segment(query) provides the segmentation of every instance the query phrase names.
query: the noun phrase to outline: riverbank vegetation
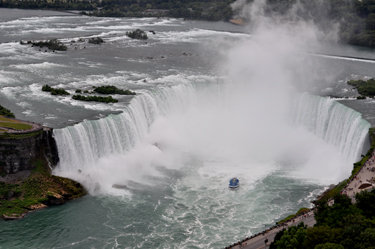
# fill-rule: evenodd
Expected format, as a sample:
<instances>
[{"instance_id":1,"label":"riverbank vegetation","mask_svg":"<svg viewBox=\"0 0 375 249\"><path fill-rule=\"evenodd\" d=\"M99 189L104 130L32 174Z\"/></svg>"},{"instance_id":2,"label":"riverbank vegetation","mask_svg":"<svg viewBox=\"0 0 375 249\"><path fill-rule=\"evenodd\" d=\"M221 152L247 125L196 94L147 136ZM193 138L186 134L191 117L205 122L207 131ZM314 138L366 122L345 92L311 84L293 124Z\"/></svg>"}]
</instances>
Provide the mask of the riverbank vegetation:
<instances>
[{"instance_id":1,"label":"riverbank vegetation","mask_svg":"<svg viewBox=\"0 0 375 249\"><path fill-rule=\"evenodd\" d=\"M101 1L97 0L87 1L74 0L70 1L59 0L49 1L40 0L30 1L0 0L0 8L42 9L67 10L82 10L80 14L86 14L92 16L121 17L171 17L215 21L224 20L228 20L232 17L233 13L229 4L235 1L233 0L210 0L204 1L192 0L178 1L176 2L163 0L159 1L153 0L147 0L138 2L132 1L105 0Z\"/></svg>"},{"instance_id":2,"label":"riverbank vegetation","mask_svg":"<svg viewBox=\"0 0 375 249\"><path fill-rule=\"evenodd\" d=\"M42 161L39 160L35 162L35 168L25 180L17 182L7 183L0 180L0 216L4 219L14 219L22 217L26 213L38 209L49 206L62 204L66 201L80 197L87 193L81 184L70 179L51 175L45 165L44 167Z\"/></svg>"},{"instance_id":3,"label":"riverbank vegetation","mask_svg":"<svg viewBox=\"0 0 375 249\"><path fill-rule=\"evenodd\" d=\"M47 84L42 87L42 91L50 92L52 96L53 95L70 95L70 93L65 90L61 88L53 88L51 87Z\"/></svg>"},{"instance_id":4,"label":"riverbank vegetation","mask_svg":"<svg viewBox=\"0 0 375 249\"><path fill-rule=\"evenodd\" d=\"M321 30L323 32L327 34L332 34L332 27L338 27L338 33L339 42L362 46L375 47L375 1L371 0L325 0L321 1L299 0L299 4L294 6L297 0L268 0L269 5L266 9L266 13L273 15L275 14L284 15L293 8L295 15L291 16L295 19L295 18L313 21Z\"/></svg>"},{"instance_id":5,"label":"riverbank vegetation","mask_svg":"<svg viewBox=\"0 0 375 249\"><path fill-rule=\"evenodd\" d=\"M28 1L6 0L0 0L0 7L3 8L10 8L29 9L33 9L66 10L87 10L87 11L96 9L95 4L87 1L74 0L70 1L59 0L49 1L42 0Z\"/></svg>"},{"instance_id":6,"label":"riverbank vegetation","mask_svg":"<svg viewBox=\"0 0 375 249\"><path fill-rule=\"evenodd\" d=\"M112 94L129 95L136 95L136 93L129 90L124 90L120 89L115 86L111 85L107 86L103 86L95 87L93 91L97 93L104 94Z\"/></svg>"},{"instance_id":7,"label":"riverbank vegetation","mask_svg":"<svg viewBox=\"0 0 375 249\"><path fill-rule=\"evenodd\" d=\"M318 205L315 215L316 224L313 228L308 228L302 224L296 227L291 227L287 230L280 231L276 236L270 247L272 249L296 248L311 249L363 249L374 248L375 238L375 189L370 192L364 191L356 195L356 201L354 205L350 198L345 195L338 194L334 198L334 204L329 207L326 201L321 201Z\"/></svg>"},{"instance_id":8,"label":"riverbank vegetation","mask_svg":"<svg viewBox=\"0 0 375 249\"><path fill-rule=\"evenodd\" d=\"M41 129L40 131L24 133L11 133L3 132L5 133L0 133L0 140L3 139L22 139L32 137L39 135L44 132Z\"/></svg>"},{"instance_id":9,"label":"riverbank vegetation","mask_svg":"<svg viewBox=\"0 0 375 249\"><path fill-rule=\"evenodd\" d=\"M97 0L87 1L74 0L68 1L60 0L48 1L42 0L28 1L6 0L0 0L0 8L7 8L42 9L65 10L82 10L81 14L93 16L118 17L169 17L201 20L216 21L222 20L227 21L235 17L241 17L241 9L232 10L231 5L235 0L209 0L205 1L191 0L178 1L154 0L147 0L138 2L132 1L106 0L101 1ZM301 0L267 0L267 5L265 9L265 14L288 18L288 14L293 10L292 23L296 18L301 19L311 20L327 34L332 32L332 27L339 23L339 38L341 42L356 45L375 47L375 2L372 0L325 0L321 1ZM248 0L248 4L255 0ZM242 18L246 19L245 15Z\"/></svg>"},{"instance_id":10,"label":"riverbank vegetation","mask_svg":"<svg viewBox=\"0 0 375 249\"><path fill-rule=\"evenodd\" d=\"M309 249L363 249L371 248L375 242L375 189L369 192L365 191L356 194L354 204L348 196L340 194L341 191L346 185L359 171L375 150L375 128L370 128L369 131L371 146L366 155L362 155L362 159L358 162L354 163L353 171L349 179L343 181L325 192L315 203L317 210L315 214L316 225L312 228L308 228L301 224L295 228L284 229L275 236L275 240L271 244L270 249L298 248ZM328 204L328 200L333 197L334 203L331 207Z\"/></svg>"},{"instance_id":11,"label":"riverbank vegetation","mask_svg":"<svg viewBox=\"0 0 375 249\"><path fill-rule=\"evenodd\" d=\"M77 95L73 95L72 99L82 101L93 101L107 103L117 103L118 101L119 100L115 99L111 96L104 97L98 96L87 96Z\"/></svg>"},{"instance_id":12,"label":"riverbank vegetation","mask_svg":"<svg viewBox=\"0 0 375 249\"><path fill-rule=\"evenodd\" d=\"M351 181L364 165L369 158L370 158L374 151L375 147L375 128L370 128L369 131L369 136L371 143L371 145L369 149L365 155L361 155L361 160L353 164L353 169L349 178L344 180L335 186L333 186L323 193L318 199L315 203L318 203L318 201L326 201L331 198L340 193L343 188L347 185L347 183Z\"/></svg>"},{"instance_id":13,"label":"riverbank vegetation","mask_svg":"<svg viewBox=\"0 0 375 249\"><path fill-rule=\"evenodd\" d=\"M309 211L311 209L307 208L300 208L297 212L296 214L289 215L289 216L277 222L276 221L276 225L278 225L290 220L303 214L304 213Z\"/></svg>"},{"instance_id":14,"label":"riverbank vegetation","mask_svg":"<svg viewBox=\"0 0 375 249\"><path fill-rule=\"evenodd\" d=\"M136 93L129 90L124 90L120 89L115 86L110 85L108 86L104 86L94 87L94 91L87 91L89 90L82 91L82 89L76 89L75 93L82 93L91 94L95 92L101 94L109 94L130 95L136 95ZM116 103L119 101L111 96L107 96L105 97L93 95L94 96L86 96L79 94L72 96L72 99L80 101L87 101L91 102L92 101L96 102L109 103ZM54 88L50 86L47 84L42 87L42 91L51 92L52 95L70 95L70 93L65 90L61 88Z\"/></svg>"},{"instance_id":15,"label":"riverbank vegetation","mask_svg":"<svg viewBox=\"0 0 375 249\"><path fill-rule=\"evenodd\" d=\"M354 86L357 90L360 95L365 96L373 98L375 95L375 79L370 79L368 80L351 80L347 82L348 84Z\"/></svg>"},{"instance_id":16,"label":"riverbank vegetation","mask_svg":"<svg viewBox=\"0 0 375 249\"><path fill-rule=\"evenodd\" d=\"M28 1L6 0L0 0L0 7L5 8L71 10L81 10L81 14L92 16L111 17L168 17L192 19L199 20L218 21L222 20L227 21L233 18L241 18L246 20L246 16L241 16L241 9L232 10L231 5L235 0L213 0L201 1L195 0L173 1L160 0L130 1L108 0L99 1L99 0L86 1L74 0L68 1L60 0L48 1L42 0ZM267 5L265 9L265 14L280 17L287 21L290 17L289 13L293 12L292 18L289 22L293 22L297 19L304 19L314 22L324 33L328 34L332 33L332 27L339 27L338 32L340 42L363 46L375 47L375 1L371 0L325 0L321 1L301 0L267 0ZM255 0L248 0L248 4Z\"/></svg>"}]
</instances>

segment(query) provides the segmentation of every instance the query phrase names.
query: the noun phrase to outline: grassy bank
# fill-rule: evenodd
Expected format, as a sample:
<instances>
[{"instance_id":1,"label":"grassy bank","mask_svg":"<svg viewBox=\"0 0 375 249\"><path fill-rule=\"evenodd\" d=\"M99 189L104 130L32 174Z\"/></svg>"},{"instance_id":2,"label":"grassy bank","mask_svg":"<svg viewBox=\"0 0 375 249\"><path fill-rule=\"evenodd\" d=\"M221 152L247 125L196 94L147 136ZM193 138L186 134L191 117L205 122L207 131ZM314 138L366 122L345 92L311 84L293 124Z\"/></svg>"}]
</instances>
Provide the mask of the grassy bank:
<instances>
[{"instance_id":1,"label":"grassy bank","mask_svg":"<svg viewBox=\"0 0 375 249\"><path fill-rule=\"evenodd\" d=\"M39 131L27 133L20 133L22 134L14 133L7 133L5 132L0 134L0 140L3 139L21 139L35 136L43 132L42 130Z\"/></svg>"},{"instance_id":2,"label":"grassy bank","mask_svg":"<svg viewBox=\"0 0 375 249\"><path fill-rule=\"evenodd\" d=\"M36 166L28 178L23 181L16 183L10 183L0 182L0 217L7 219L12 219L21 217L27 212L53 205L57 205L65 203L66 201L80 197L86 194L86 192L81 184L70 179L51 175L45 167L42 161L39 160L35 162Z\"/></svg>"},{"instance_id":3,"label":"grassy bank","mask_svg":"<svg viewBox=\"0 0 375 249\"><path fill-rule=\"evenodd\" d=\"M8 118L4 116L0 116L0 129L2 130L6 130L3 128L10 128L16 130L28 130L32 128L32 126L26 123L16 120Z\"/></svg>"},{"instance_id":4,"label":"grassy bank","mask_svg":"<svg viewBox=\"0 0 375 249\"><path fill-rule=\"evenodd\" d=\"M32 128L32 126L27 124L20 123L6 122L0 122L0 127L7 128L11 128L15 130L28 130Z\"/></svg>"},{"instance_id":5,"label":"grassy bank","mask_svg":"<svg viewBox=\"0 0 375 249\"><path fill-rule=\"evenodd\" d=\"M301 208L296 212L298 213L290 215L283 219L275 223L278 225L290 220L297 217L302 214L309 211L311 209L307 208L303 208L305 207Z\"/></svg>"}]
</instances>

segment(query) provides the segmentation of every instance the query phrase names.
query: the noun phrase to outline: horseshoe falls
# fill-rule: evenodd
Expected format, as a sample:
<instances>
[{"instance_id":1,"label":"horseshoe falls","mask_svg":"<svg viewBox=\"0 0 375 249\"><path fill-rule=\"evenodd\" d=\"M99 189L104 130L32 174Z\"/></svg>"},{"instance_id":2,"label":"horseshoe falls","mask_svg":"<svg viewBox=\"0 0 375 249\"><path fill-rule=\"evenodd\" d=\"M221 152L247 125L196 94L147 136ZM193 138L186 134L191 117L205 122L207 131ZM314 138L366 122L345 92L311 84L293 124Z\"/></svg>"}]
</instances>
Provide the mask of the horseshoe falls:
<instances>
[{"instance_id":1,"label":"horseshoe falls","mask_svg":"<svg viewBox=\"0 0 375 249\"><path fill-rule=\"evenodd\" d=\"M294 113L294 123L301 124L318 137L323 139L324 141L337 147L342 154L346 156L347 160L352 161L359 159L359 155L362 149L364 139L371 125L366 121L362 119L362 115L356 111L341 104L332 99L311 95L306 93L296 100L295 106L297 107Z\"/></svg>"},{"instance_id":2,"label":"horseshoe falls","mask_svg":"<svg viewBox=\"0 0 375 249\"><path fill-rule=\"evenodd\" d=\"M179 137L187 143L186 135L177 133L176 127L170 127L177 115L184 115L199 126L205 127L204 120L193 110L188 110L192 105L196 108L206 109L205 113L214 113L215 105L219 110L226 102L214 96L213 93L223 98L222 92L207 86L202 95L202 87L197 87L193 85L179 85L179 86L160 88L146 91L135 97L122 113L97 120L86 120L78 124L53 131L59 149L60 163L56 171L74 174L79 170L87 171L107 167L101 164L101 160L109 160L113 157L124 157L124 165L117 167L126 169L126 155L132 155L132 160L135 160L133 152L142 158L148 157L141 150L152 151L158 159L155 161L161 160L162 154L170 154L166 157L175 160L177 156L182 164L187 162L186 154L190 152L197 155L203 153L208 157L222 158L225 146L210 145L204 148L203 152L192 149L195 145L188 145L176 142L172 145L170 136L177 136L172 139L179 139ZM308 94L303 94L292 103L296 108L291 107L290 114L293 118L291 123L283 124L289 126L288 130L295 130L295 134L303 133L305 137L309 132L315 136L314 141L318 139L331 149L335 148L342 158L351 163L358 159L370 124L361 118L361 114L333 100ZM274 152L274 157L283 164L283 155ZM192 130L197 127L187 123L185 128ZM150 169L160 166L148 161ZM217 134L212 134L213 137L201 136L201 140L214 138ZM180 152L173 151L169 146L180 148ZM244 111L243 116L243 123L248 122ZM245 130L232 131L233 136ZM234 129L239 128L228 125L224 128ZM215 121L209 120L208 125L214 125ZM222 110L224 114L228 114L229 110ZM284 146L288 147L288 142L284 140ZM163 132L158 129L168 129ZM216 148L214 151L207 147ZM198 139L198 143L204 143ZM303 153L309 154L309 150ZM205 134L211 132L206 130ZM202 132L197 128L198 133ZM211 97L211 101L206 100ZM200 106L195 106L198 102ZM349 167L345 173L349 172Z\"/></svg>"},{"instance_id":3,"label":"horseshoe falls","mask_svg":"<svg viewBox=\"0 0 375 249\"><path fill-rule=\"evenodd\" d=\"M43 124L54 129L60 160L53 173L75 179L84 185L90 193L85 197L57 206L30 213L23 219L15 222L0 221L0 248L74 248L155 248L159 249L180 248L223 248L234 242L273 226L275 222L295 212L302 207L311 207L311 201L328 186L348 177L365 144L369 123L362 118L372 122L375 116L372 100L354 100L355 92L345 82L352 75L374 77L373 62L349 59L353 57L374 59L375 55L370 51L334 44L334 50L318 42L315 27L301 23L268 22L263 18L257 18L252 31L223 22L209 22L156 18L110 18L48 13L44 17L42 11L0 9L1 15L0 92L1 105L12 109L18 118ZM78 89L89 91L104 84L137 92L136 96L113 95L119 103L110 104L78 101L70 98ZM19 40L42 40L56 37L69 47L66 52L47 53L26 45L20 45ZM146 42L129 39L125 33L139 28L155 31ZM40 90L46 84L69 91L70 96L54 96ZM346 97L344 101L351 109L334 100L300 92ZM96 36L106 41L99 46L77 41ZM238 191L229 191L228 184L231 177L237 177L241 183ZM310 56L315 53L341 55L349 58Z\"/></svg>"},{"instance_id":4,"label":"horseshoe falls","mask_svg":"<svg viewBox=\"0 0 375 249\"><path fill-rule=\"evenodd\" d=\"M190 95L192 95L192 87L188 86L178 86L171 88L155 89L151 91L145 91L140 95L134 98L130 105L119 115L110 115L105 118L97 120L86 120L79 124L61 129L57 129L54 134L59 144L59 153L61 162L60 167L61 170L73 171L82 170L94 165L98 159L113 154L120 154L130 150L146 136L149 130L150 125L160 116L179 108L183 110L186 105Z\"/></svg>"},{"instance_id":5,"label":"horseshoe falls","mask_svg":"<svg viewBox=\"0 0 375 249\"><path fill-rule=\"evenodd\" d=\"M275 222L296 207L309 206L309 202L329 184L343 179L350 173L353 163L359 156L370 125L359 113L331 99L304 94L289 103L289 110L283 118L272 115L264 120L276 122L270 125L264 124L257 117L253 106L238 107L241 97L232 98L233 91L214 85L199 86L195 85L180 85L145 91L134 98L122 113L97 120L87 120L75 125L53 131L59 149L60 163L54 173L76 179L86 186L95 200L100 200L104 209L111 207L113 217L109 219L115 234L122 234L121 226L143 227L131 245L139 245L140 241L168 248L164 242L165 236L171 236L168 240L172 247L188 247L198 244L202 247L213 248L219 246L212 237L224 233L226 238L241 238L241 234L252 234ZM239 191L228 191L228 181L234 175L240 179L241 186ZM128 240L132 235L128 234L122 235ZM112 188L115 183L123 188ZM117 220L118 214L123 220ZM266 132L260 129L266 127Z\"/></svg>"}]
</instances>

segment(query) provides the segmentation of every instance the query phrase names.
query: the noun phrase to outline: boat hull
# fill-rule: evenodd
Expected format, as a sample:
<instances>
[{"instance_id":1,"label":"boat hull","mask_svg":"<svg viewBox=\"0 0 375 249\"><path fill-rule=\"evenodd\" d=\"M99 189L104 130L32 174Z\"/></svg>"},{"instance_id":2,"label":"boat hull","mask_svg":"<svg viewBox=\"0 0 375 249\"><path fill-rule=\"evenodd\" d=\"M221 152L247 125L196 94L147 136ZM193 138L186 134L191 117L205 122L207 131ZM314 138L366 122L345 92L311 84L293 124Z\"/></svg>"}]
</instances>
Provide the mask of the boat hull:
<instances>
[{"instance_id":1,"label":"boat hull","mask_svg":"<svg viewBox=\"0 0 375 249\"><path fill-rule=\"evenodd\" d=\"M237 186L229 186L229 189L234 190L238 189L239 187L239 185L235 185Z\"/></svg>"},{"instance_id":2,"label":"boat hull","mask_svg":"<svg viewBox=\"0 0 375 249\"><path fill-rule=\"evenodd\" d=\"M236 178L232 178L229 182L229 188L235 190L233 189L237 189L239 186L239 180L235 177Z\"/></svg>"}]
</instances>

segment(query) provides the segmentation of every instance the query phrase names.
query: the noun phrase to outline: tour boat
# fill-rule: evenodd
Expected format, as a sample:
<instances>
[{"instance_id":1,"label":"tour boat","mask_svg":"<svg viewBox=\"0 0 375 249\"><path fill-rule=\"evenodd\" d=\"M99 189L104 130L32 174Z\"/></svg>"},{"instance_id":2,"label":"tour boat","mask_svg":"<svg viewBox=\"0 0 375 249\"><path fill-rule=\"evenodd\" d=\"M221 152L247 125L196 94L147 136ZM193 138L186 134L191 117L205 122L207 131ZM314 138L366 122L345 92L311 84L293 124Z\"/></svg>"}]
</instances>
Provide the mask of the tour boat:
<instances>
[{"instance_id":1,"label":"tour boat","mask_svg":"<svg viewBox=\"0 0 375 249\"><path fill-rule=\"evenodd\" d=\"M239 188L239 180L235 177L233 178L229 181L229 188L231 189L235 189Z\"/></svg>"}]
</instances>

